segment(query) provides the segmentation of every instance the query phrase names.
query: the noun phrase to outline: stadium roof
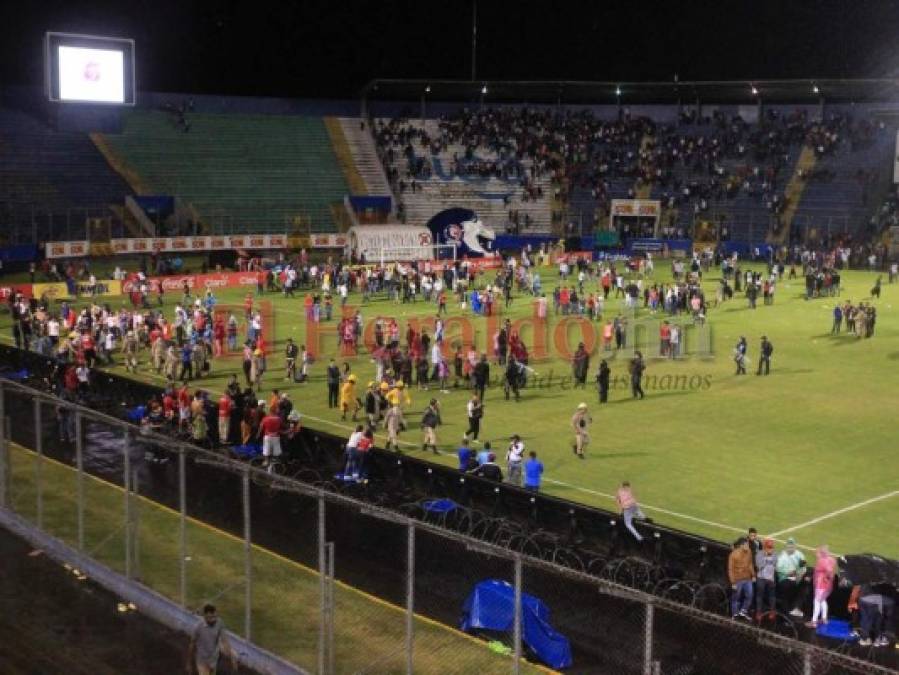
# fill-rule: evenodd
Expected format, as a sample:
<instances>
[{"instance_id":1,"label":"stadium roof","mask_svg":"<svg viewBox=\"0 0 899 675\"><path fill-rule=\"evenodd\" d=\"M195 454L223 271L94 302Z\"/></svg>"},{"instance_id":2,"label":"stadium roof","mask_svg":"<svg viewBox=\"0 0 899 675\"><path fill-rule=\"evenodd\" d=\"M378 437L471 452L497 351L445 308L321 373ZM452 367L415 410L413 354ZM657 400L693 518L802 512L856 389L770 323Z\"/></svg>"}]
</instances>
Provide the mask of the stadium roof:
<instances>
[{"instance_id":1,"label":"stadium roof","mask_svg":"<svg viewBox=\"0 0 899 675\"><path fill-rule=\"evenodd\" d=\"M627 82L593 81L492 81L373 79L359 92L364 98L385 100L416 100L424 96L433 101L479 100L486 86L485 100L493 102L561 103L566 104L606 104L610 103L633 104L652 104L693 103L698 100L704 103L750 104L756 101L792 103L804 102L815 103L823 99L827 102L883 102L899 100L899 79L808 79L798 80Z\"/></svg>"}]
</instances>

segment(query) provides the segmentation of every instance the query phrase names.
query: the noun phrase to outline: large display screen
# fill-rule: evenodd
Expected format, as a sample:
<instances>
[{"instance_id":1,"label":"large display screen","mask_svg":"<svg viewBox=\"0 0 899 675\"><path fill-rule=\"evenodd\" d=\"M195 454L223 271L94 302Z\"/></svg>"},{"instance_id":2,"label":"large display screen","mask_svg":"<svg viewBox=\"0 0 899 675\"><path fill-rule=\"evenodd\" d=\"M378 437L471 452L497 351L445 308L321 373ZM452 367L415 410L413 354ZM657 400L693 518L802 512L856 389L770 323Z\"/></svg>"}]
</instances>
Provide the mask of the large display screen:
<instances>
[{"instance_id":1,"label":"large display screen","mask_svg":"<svg viewBox=\"0 0 899 675\"><path fill-rule=\"evenodd\" d=\"M132 40L60 33L46 33L46 63L48 98L52 101L123 105L133 105L135 101L134 66L134 44Z\"/></svg>"},{"instance_id":2,"label":"large display screen","mask_svg":"<svg viewBox=\"0 0 899 675\"><path fill-rule=\"evenodd\" d=\"M124 103L124 56L122 51L94 49L64 46L58 46L59 77L59 98L63 101L85 101L115 103Z\"/></svg>"}]
</instances>

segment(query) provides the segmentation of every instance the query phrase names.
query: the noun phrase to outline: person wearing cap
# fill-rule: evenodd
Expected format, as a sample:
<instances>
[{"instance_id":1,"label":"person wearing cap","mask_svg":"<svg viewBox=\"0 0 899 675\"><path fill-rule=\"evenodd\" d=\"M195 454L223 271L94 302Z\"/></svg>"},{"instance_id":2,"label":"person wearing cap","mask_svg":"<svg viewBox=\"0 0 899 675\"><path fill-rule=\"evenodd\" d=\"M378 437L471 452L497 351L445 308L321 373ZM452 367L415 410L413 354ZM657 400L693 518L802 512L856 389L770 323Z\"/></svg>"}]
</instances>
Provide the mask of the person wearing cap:
<instances>
[{"instance_id":1,"label":"person wearing cap","mask_svg":"<svg viewBox=\"0 0 899 675\"><path fill-rule=\"evenodd\" d=\"M438 400L432 398L422 417L421 426L423 433L422 451L427 451L429 446L434 454L438 454L436 428L441 423L441 419Z\"/></svg>"},{"instance_id":2,"label":"person wearing cap","mask_svg":"<svg viewBox=\"0 0 899 675\"><path fill-rule=\"evenodd\" d=\"M399 432L405 428L405 423L403 417L402 410L399 405L389 405L384 420L384 426L387 432L387 438L386 449L399 450L398 439Z\"/></svg>"},{"instance_id":3,"label":"person wearing cap","mask_svg":"<svg viewBox=\"0 0 899 675\"><path fill-rule=\"evenodd\" d=\"M758 366L757 375L762 375L763 368L766 376L770 373L770 360L773 353L773 346L766 336L762 336L761 339L759 364Z\"/></svg>"},{"instance_id":4,"label":"person wearing cap","mask_svg":"<svg viewBox=\"0 0 899 675\"><path fill-rule=\"evenodd\" d=\"M347 413L352 407L352 420L356 421L358 412L361 407L360 401L356 394L355 387L357 380L355 374L350 374L347 378L345 383L341 386L340 397L340 406L342 413L341 419L346 420Z\"/></svg>"},{"instance_id":5,"label":"person wearing cap","mask_svg":"<svg viewBox=\"0 0 899 675\"><path fill-rule=\"evenodd\" d=\"M282 430L282 418L274 412L269 411L262 420L259 427L258 437L262 438L263 444L264 467L270 468L271 457L280 457L281 451L280 435Z\"/></svg>"},{"instance_id":6,"label":"person wearing cap","mask_svg":"<svg viewBox=\"0 0 899 675\"><path fill-rule=\"evenodd\" d=\"M411 396L405 386L403 380L398 380L386 395L387 400L390 405L402 408L410 406L412 402Z\"/></svg>"},{"instance_id":7,"label":"person wearing cap","mask_svg":"<svg viewBox=\"0 0 899 675\"><path fill-rule=\"evenodd\" d=\"M776 617L776 605L775 601L777 556L774 549L774 540L767 538L763 540L762 548L755 555L756 580L755 597L756 606L755 619L759 624L765 617L773 623Z\"/></svg>"},{"instance_id":8,"label":"person wearing cap","mask_svg":"<svg viewBox=\"0 0 899 675\"><path fill-rule=\"evenodd\" d=\"M589 443L589 426L592 422L592 418L588 411L588 407L586 403L582 402L578 406L576 411L571 419L571 424L575 434L575 441L573 447L573 451L579 458L584 459L584 453L586 448Z\"/></svg>"},{"instance_id":9,"label":"person wearing cap","mask_svg":"<svg viewBox=\"0 0 899 675\"><path fill-rule=\"evenodd\" d=\"M516 434L511 437L506 456L507 466L507 480L514 485L520 486L522 478L522 469L525 447L519 435Z\"/></svg>"}]
</instances>

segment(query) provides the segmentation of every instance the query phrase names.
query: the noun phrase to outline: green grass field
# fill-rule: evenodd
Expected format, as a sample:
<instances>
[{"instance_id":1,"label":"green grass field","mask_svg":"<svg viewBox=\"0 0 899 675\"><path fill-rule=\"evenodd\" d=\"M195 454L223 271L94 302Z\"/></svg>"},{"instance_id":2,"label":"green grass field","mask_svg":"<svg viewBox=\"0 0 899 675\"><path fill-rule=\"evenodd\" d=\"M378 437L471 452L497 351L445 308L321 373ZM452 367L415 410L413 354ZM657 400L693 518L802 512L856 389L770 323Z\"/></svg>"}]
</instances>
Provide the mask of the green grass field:
<instances>
[{"instance_id":1,"label":"green grass field","mask_svg":"<svg viewBox=\"0 0 899 675\"><path fill-rule=\"evenodd\" d=\"M316 670L319 628L319 573L256 545L253 549L253 642L311 671ZM334 590L335 613L334 634L336 672L405 673L405 610L337 581ZM244 571L244 541L195 519L187 519L188 580L186 606L195 609L210 601L216 604L228 628L243 635ZM512 658L492 652L485 642L428 619L416 617L414 653L416 671L435 673L508 673ZM177 602L180 593L178 513L141 497L133 507L138 513L139 562L134 573L145 585ZM90 476L85 478L85 551L92 557L119 572L124 573L124 494L121 488ZM73 546L77 545L76 474L72 467L48 458L42 464L44 530ZM12 509L32 522L36 519L35 453L10 443L12 474ZM522 673L555 672L524 661Z\"/></svg>"},{"instance_id":2,"label":"green grass field","mask_svg":"<svg viewBox=\"0 0 899 675\"><path fill-rule=\"evenodd\" d=\"M805 300L803 279L779 283L775 305L750 310L741 295L708 313L713 355L673 361L649 358L646 377L657 377L657 389L647 388L646 400L634 401L623 385L611 390L609 404L599 407L595 388L572 391L568 386L526 390L520 403L503 401L501 389L488 390L481 439L491 440L501 458L509 434L520 433L529 449L537 450L545 465L545 492L605 508L613 507L612 495L621 479L630 480L647 513L659 522L728 542L751 526L780 540L792 535L806 548L827 542L838 553L870 551L899 558L899 511L899 463L894 458L899 320L899 285L885 285L877 307L876 335L871 339L830 335L833 298ZM266 293L274 308L277 343L262 388L288 390L307 425L340 434L351 431L327 405L324 371L329 351L337 349L333 332L328 334L308 382L298 385L283 380L282 342L289 336L301 344L307 337L301 293L294 300ZM433 461L455 465L454 451L466 427L467 390L454 388L449 394L413 391L412 423L403 440L419 446L418 413L433 395L441 401L444 423L439 433L443 455ZM586 461L578 461L571 452L570 417L579 401L589 402L595 423ZM383 315L404 319L433 317L432 304L397 305L381 300L360 306L366 322ZM864 271L844 273L842 299L865 300L876 276ZM240 369L239 355L214 363L212 376L196 383L218 395L230 374ZM775 346L770 377L754 376L760 335L766 334ZM749 339L750 375L735 377L731 349L741 334ZM558 357L532 364L541 375L570 375L570 364ZM374 366L367 354L348 359L362 386L374 376ZM533 314L529 299L519 296L508 315L513 320ZM703 378L707 386L678 390L669 384L679 376ZM486 345L486 320L472 317L480 350ZM240 304L243 290L218 292L219 302ZM611 359L612 376L626 376L626 357ZM544 289L549 295L555 282L553 270L543 270ZM712 271L703 282L712 299L718 276ZM618 312L619 303L611 299L606 303L606 319ZM137 377L162 385L162 378L145 371ZM592 354L588 383L592 384L598 358ZM661 282L669 278L661 263L654 277ZM451 300L449 316L465 314ZM639 309L637 319L656 320L645 310ZM9 341L8 318L4 317L3 336ZM175 304L175 293L166 294L167 305ZM524 339L531 347L534 338L525 330ZM349 303L359 305L361 298L353 294ZM458 326L446 336L451 344ZM572 352L578 338L571 333Z\"/></svg>"}]
</instances>

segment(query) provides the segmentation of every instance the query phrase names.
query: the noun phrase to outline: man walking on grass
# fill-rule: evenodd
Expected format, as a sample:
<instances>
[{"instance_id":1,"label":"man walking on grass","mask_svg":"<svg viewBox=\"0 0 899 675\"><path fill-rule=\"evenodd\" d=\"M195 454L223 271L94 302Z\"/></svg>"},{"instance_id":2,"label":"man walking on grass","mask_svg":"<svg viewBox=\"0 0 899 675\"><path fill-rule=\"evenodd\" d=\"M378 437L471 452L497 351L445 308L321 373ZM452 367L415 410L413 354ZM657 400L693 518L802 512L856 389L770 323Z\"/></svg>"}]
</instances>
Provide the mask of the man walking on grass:
<instances>
[{"instance_id":1,"label":"man walking on grass","mask_svg":"<svg viewBox=\"0 0 899 675\"><path fill-rule=\"evenodd\" d=\"M592 418L588 411L588 407L586 403L580 403L571 419L571 423L575 436L575 441L573 447L573 451L579 458L584 459L584 453L586 448L589 443L589 426L592 422Z\"/></svg>"}]
</instances>

